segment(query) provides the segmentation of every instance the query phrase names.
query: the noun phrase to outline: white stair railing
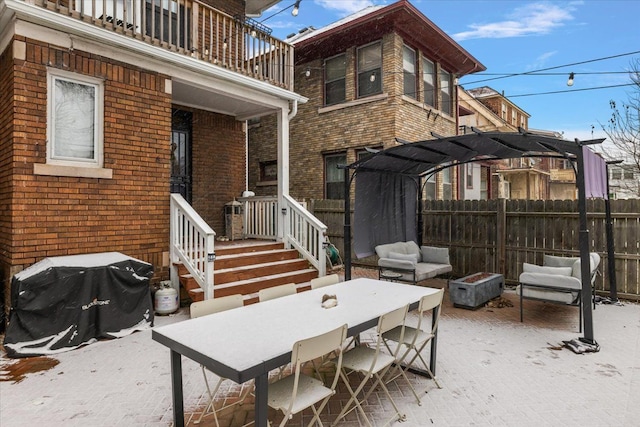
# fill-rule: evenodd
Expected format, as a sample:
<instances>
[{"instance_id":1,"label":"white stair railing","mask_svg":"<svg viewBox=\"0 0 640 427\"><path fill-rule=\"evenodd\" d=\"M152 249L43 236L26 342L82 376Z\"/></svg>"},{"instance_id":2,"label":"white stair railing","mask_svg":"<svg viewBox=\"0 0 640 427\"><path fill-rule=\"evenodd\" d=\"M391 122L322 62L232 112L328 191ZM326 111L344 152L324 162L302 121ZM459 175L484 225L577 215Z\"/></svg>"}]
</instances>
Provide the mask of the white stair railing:
<instances>
[{"instance_id":1,"label":"white stair railing","mask_svg":"<svg viewBox=\"0 0 640 427\"><path fill-rule=\"evenodd\" d=\"M283 213L286 208L284 239L288 247L292 247L299 251L318 271L320 278L326 274L326 260L325 247L327 226L321 222L292 197L285 195L284 200Z\"/></svg>"},{"instance_id":2,"label":"white stair railing","mask_svg":"<svg viewBox=\"0 0 640 427\"><path fill-rule=\"evenodd\" d=\"M203 290L205 294L205 299L213 299L214 269L215 251L214 253L215 232L186 201L181 195L173 193L171 197L170 212L170 247L172 283L175 289L179 289L179 283L176 269L174 263L182 263Z\"/></svg>"},{"instance_id":3,"label":"white stair railing","mask_svg":"<svg viewBox=\"0 0 640 427\"><path fill-rule=\"evenodd\" d=\"M277 234L277 228L278 216L277 218L278 207L277 198L272 196L253 196L255 197L238 198L239 202L243 203L244 212L243 229L243 235L247 238L252 238L270 240L276 240Z\"/></svg>"}]
</instances>

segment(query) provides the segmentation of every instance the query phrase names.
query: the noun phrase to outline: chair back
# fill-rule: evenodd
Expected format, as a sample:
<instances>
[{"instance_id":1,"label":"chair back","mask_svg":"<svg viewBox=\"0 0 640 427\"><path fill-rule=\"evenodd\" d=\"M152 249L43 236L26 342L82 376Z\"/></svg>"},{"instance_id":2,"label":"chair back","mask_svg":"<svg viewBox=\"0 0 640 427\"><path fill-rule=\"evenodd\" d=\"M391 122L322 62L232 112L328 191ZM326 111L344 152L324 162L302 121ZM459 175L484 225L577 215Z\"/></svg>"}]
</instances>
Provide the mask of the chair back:
<instances>
[{"instance_id":1,"label":"chair back","mask_svg":"<svg viewBox=\"0 0 640 427\"><path fill-rule=\"evenodd\" d=\"M240 294L233 295L206 300L192 303L190 306L190 317L195 318L236 308L243 306L243 296Z\"/></svg>"},{"instance_id":2,"label":"chair back","mask_svg":"<svg viewBox=\"0 0 640 427\"><path fill-rule=\"evenodd\" d=\"M325 275L325 276L312 279L310 282L311 289L315 289L330 285L335 284L339 282L339 278L338 274L333 274L329 275Z\"/></svg>"},{"instance_id":3,"label":"chair back","mask_svg":"<svg viewBox=\"0 0 640 427\"><path fill-rule=\"evenodd\" d=\"M294 294L297 292L295 283L291 283L268 288L262 289L258 292L259 301L262 302L278 298L285 296Z\"/></svg>"},{"instance_id":4,"label":"chair back","mask_svg":"<svg viewBox=\"0 0 640 427\"><path fill-rule=\"evenodd\" d=\"M302 364L306 362L320 357L339 349L346 338L347 330L347 324L325 333L296 342L293 347L291 360L292 364Z\"/></svg>"},{"instance_id":5,"label":"chair back","mask_svg":"<svg viewBox=\"0 0 640 427\"><path fill-rule=\"evenodd\" d=\"M381 335L386 332L404 323L408 310L408 305L399 308L385 314L381 316L378 323L377 332Z\"/></svg>"},{"instance_id":6,"label":"chair back","mask_svg":"<svg viewBox=\"0 0 640 427\"><path fill-rule=\"evenodd\" d=\"M423 317L425 312L432 310L437 307L441 307L444 293L444 289L439 289L437 292L432 294L423 296L419 303L418 312L420 316L419 319L418 328L420 328ZM432 321L432 332L436 332L441 310L438 310L438 312L435 316Z\"/></svg>"}]
</instances>

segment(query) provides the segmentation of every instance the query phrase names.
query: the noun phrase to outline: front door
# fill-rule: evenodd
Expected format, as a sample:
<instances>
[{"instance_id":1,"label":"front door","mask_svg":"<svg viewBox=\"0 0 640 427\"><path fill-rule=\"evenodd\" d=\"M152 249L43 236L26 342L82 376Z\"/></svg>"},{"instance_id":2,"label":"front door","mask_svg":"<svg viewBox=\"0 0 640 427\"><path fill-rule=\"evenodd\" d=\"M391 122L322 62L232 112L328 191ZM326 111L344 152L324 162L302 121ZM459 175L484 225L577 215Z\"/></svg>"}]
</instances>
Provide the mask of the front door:
<instances>
[{"instance_id":1,"label":"front door","mask_svg":"<svg viewBox=\"0 0 640 427\"><path fill-rule=\"evenodd\" d=\"M191 141L192 113L184 111L173 109L172 114L171 153L171 178L170 189L171 193L178 193L182 195L187 202L191 203L192 199L191 155Z\"/></svg>"}]
</instances>

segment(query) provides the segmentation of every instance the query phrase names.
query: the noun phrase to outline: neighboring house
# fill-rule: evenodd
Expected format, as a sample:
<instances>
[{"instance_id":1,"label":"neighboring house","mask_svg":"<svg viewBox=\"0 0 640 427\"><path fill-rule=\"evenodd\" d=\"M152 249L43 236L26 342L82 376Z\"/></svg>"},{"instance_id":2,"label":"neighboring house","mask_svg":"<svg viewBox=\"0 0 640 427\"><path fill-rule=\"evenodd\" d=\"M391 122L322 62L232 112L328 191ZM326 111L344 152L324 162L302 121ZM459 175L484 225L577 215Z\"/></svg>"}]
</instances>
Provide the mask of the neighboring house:
<instances>
[{"instance_id":1,"label":"neighboring house","mask_svg":"<svg viewBox=\"0 0 640 427\"><path fill-rule=\"evenodd\" d=\"M278 117L274 133L283 167L273 173L280 204L288 192L288 169L289 121L305 98L293 92L293 46L269 36L269 31L245 16L258 14L278 1L256 0L126 0L56 0L0 0L0 269L7 296L12 275L45 257L113 251L118 251L153 264L156 278L167 278L170 264L169 236L187 228L186 207L170 228L170 192L181 193L200 217L220 235L224 235L224 206L246 190L246 119L267 115ZM200 252L192 263L212 261L214 256L196 241L193 227L190 244ZM287 214L277 216L285 222Z\"/></svg>"},{"instance_id":2,"label":"neighboring house","mask_svg":"<svg viewBox=\"0 0 640 427\"><path fill-rule=\"evenodd\" d=\"M514 158L495 163L495 175L497 179L492 181L497 189L497 197L503 198L536 200L541 199L548 199L550 195L550 167L553 160L546 158ZM464 107L474 113L461 117L460 122L466 125L473 121L481 131L491 130L509 132L514 132L520 129L531 131L528 126L530 115L508 99L504 95L489 87L483 87L467 90L463 96L465 100ZM486 110L478 107L478 102L492 113L487 115Z\"/></svg>"},{"instance_id":3,"label":"neighboring house","mask_svg":"<svg viewBox=\"0 0 640 427\"><path fill-rule=\"evenodd\" d=\"M621 164L613 164L608 166L609 174L610 197L613 199L619 199L640 198L640 178L637 165L627 164L623 163Z\"/></svg>"},{"instance_id":4,"label":"neighboring house","mask_svg":"<svg viewBox=\"0 0 640 427\"><path fill-rule=\"evenodd\" d=\"M484 66L407 1L403 0L386 6L373 6L320 29L308 28L286 39L296 48L295 91L308 98L309 102L299 106L298 114L291 122L291 148L290 191L297 199L344 199L344 172L336 167L351 163L368 154L367 149L383 149L397 144L396 138L410 142L433 138L432 133L445 136L454 135L458 132L456 83L458 77L484 70ZM274 133L276 120L270 117L264 117L250 126L249 138L250 188L258 194L274 194L274 172L278 166ZM442 171L426 181L425 190L427 199L457 199L456 167Z\"/></svg>"}]
</instances>

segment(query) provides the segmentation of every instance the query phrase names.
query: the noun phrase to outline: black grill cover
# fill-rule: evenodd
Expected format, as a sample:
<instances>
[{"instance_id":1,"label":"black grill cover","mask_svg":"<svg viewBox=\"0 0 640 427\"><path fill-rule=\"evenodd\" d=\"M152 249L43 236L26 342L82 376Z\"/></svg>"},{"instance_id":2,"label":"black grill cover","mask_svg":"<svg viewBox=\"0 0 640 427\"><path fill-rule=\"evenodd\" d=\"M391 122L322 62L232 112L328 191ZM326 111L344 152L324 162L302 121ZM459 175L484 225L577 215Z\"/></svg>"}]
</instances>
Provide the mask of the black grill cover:
<instances>
[{"instance_id":1,"label":"black grill cover","mask_svg":"<svg viewBox=\"0 0 640 427\"><path fill-rule=\"evenodd\" d=\"M99 338L115 338L124 336L136 331L150 328L153 323L153 309L149 283L153 273L153 265L115 252L47 258L15 275L11 283L12 307L4 343L5 350L10 357L21 357L52 354L70 350L95 341Z\"/></svg>"}]
</instances>

